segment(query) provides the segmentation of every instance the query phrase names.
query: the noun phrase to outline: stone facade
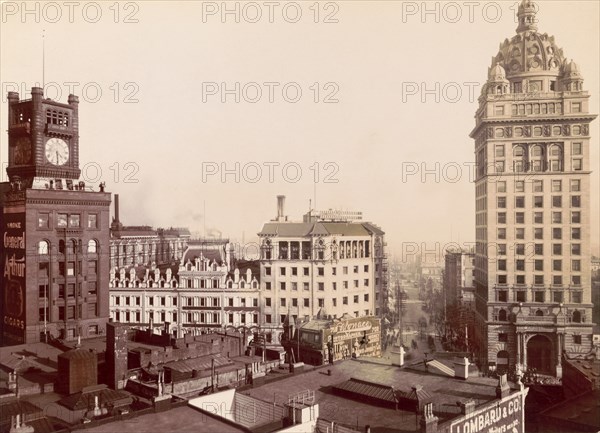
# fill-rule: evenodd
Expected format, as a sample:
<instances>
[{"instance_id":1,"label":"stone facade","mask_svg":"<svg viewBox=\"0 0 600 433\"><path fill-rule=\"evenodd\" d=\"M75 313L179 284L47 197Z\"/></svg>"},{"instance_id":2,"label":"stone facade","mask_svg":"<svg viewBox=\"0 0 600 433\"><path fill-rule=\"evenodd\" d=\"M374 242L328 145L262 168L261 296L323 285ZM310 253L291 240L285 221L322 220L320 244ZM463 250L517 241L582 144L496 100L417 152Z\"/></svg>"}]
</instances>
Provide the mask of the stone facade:
<instances>
[{"instance_id":1,"label":"stone facade","mask_svg":"<svg viewBox=\"0 0 600 433\"><path fill-rule=\"evenodd\" d=\"M475 296L478 324L476 328L477 351L481 364L512 369L517 365L536 368L540 372L560 376L562 351L572 356L587 354L591 350L592 308L590 282L590 147L589 126L596 116L589 113L589 94L583 88L583 78L577 65L567 59L552 37L537 31L536 4L525 0L519 5L517 34L503 43L489 70L488 81L483 87L476 116L476 126L470 136L475 140L476 172L476 227Z\"/></svg>"}]
</instances>

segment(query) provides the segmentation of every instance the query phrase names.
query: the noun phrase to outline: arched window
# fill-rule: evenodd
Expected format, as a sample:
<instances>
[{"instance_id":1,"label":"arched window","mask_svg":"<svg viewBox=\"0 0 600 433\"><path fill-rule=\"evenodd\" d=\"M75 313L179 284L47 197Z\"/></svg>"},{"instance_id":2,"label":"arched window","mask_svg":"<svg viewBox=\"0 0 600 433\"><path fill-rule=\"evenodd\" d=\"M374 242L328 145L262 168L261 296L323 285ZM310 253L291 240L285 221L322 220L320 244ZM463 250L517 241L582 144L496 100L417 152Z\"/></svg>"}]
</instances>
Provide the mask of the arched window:
<instances>
[{"instance_id":1,"label":"arched window","mask_svg":"<svg viewBox=\"0 0 600 433\"><path fill-rule=\"evenodd\" d=\"M545 155L544 148L540 145L533 145L531 153L531 171L537 172L541 172L545 171Z\"/></svg>"},{"instance_id":2,"label":"arched window","mask_svg":"<svg viewBox=\"0 0 600 433\"><path fill-rule=\"evenodd\" d=\"M41 240L43 241L39 241L38 246L38 254L41 255L45 255L49 254L49 242L45 240Z\"/></svg>"},{"instance_id":3,"label":"arched window","mask_svg":"<svg viewBox=\"0 0 600 433\"><path fill-rule=\"evenodd\" d=\"M87 252L90 253L97 253L97 241L93 239L92 239L88 241Z\"/></svg>"},{"instance_id":4,"label":"arched window","mask_svg":"<svg viewBox=\"0 0 600 433\"><path fill-rule=\"evenodd\" d=\"M582 316L580 311L577 310L573 312L572 318L572 322L577 323L581 323L582 319Z\"/></svg>"},{"instance_id":5,"label":"arched window","mask_svg":"<svg viewBox=\"0 0 600 433\"><path fill-rule=\"evenodd\" d=\"M503 309L502 308L499 312L498 317L499 321L507 321L507 311Z\"/></svg>"},{"instance_id":6,"label":"arched window","mask_svg":"<svg viewBox=\"0 0 600 433\"><path fill-rule=\"evenodd\" d=\"M538 309L535 313L535 316L541 317L545 315L544 314L542 310Z\"/></svg>"}]
</instances>

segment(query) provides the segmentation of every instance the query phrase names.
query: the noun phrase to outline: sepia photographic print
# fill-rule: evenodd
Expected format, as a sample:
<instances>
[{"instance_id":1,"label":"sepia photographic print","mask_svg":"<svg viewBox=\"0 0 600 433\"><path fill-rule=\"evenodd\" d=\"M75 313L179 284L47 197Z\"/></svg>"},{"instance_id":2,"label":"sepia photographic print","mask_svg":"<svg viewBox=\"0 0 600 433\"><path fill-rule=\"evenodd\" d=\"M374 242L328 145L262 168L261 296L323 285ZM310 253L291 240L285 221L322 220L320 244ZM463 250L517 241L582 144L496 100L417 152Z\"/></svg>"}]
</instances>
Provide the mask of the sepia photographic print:
<instances>
[{"instance_id":1,"label":"sepia photographic print","mask_svg":"<svg viewBox=\"0 0 600 433\"><path fill-rule=\"evenodd\" d=\"M400 0L182 0L0 1L0 433L134 432L147 433L560 433L600 431L600 43L600 1L591 0L404 1Z\"/></svg>"}]
</instances>

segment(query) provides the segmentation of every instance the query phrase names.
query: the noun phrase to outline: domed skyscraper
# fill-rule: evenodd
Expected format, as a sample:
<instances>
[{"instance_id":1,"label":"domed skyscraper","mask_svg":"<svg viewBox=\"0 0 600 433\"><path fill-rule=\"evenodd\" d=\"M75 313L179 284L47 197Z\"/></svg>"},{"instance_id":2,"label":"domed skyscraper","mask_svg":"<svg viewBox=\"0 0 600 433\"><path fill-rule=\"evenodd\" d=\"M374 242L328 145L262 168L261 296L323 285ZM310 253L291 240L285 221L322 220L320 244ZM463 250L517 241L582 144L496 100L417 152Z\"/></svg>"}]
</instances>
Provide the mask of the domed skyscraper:
<instances>
[{"instance_id":1,"label":"domed skyscraper","mask_svg":"<svg viewBox=\"0 0 600 433\"><path fill-rule=\"evenodd\" d=\"M583 356L592 350L592 329L590 221L590 124L597 116L589 113L589 95L583 88L583 77L576 63L567 59L552 37L538 32L537 5L528 0L519 5L517 34L502 43L489 68L487 83L483 86L476 115L476 125L470 136L475 140L476 172L476 256L475 260L476 318L474 348L483 368L514 371L518 364L521 369L534 368L540 373L562 376L562 356Z\"/></svg>"}]
</instances>

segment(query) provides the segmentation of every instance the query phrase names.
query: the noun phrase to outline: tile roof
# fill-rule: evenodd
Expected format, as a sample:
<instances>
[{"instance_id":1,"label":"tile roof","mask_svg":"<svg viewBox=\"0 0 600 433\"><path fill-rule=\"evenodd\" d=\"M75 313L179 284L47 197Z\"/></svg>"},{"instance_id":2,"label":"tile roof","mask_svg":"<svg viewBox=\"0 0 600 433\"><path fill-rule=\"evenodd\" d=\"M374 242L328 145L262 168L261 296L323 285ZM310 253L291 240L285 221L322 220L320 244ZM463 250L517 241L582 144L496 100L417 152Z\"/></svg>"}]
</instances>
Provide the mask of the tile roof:
<instances>
[{"instance_id":1,"label":"tile roof","mask_svg":"<svg viewBox=\"0 0 600 433\"><path fill-rule=\"evenodd\" d=\"M394 388L391 386L354 378L348 380L332 387L334 390L345 391L359 397L365 397L379 400L394 404L396 403L396 398Z\"/></svg>"}]
</instances>

